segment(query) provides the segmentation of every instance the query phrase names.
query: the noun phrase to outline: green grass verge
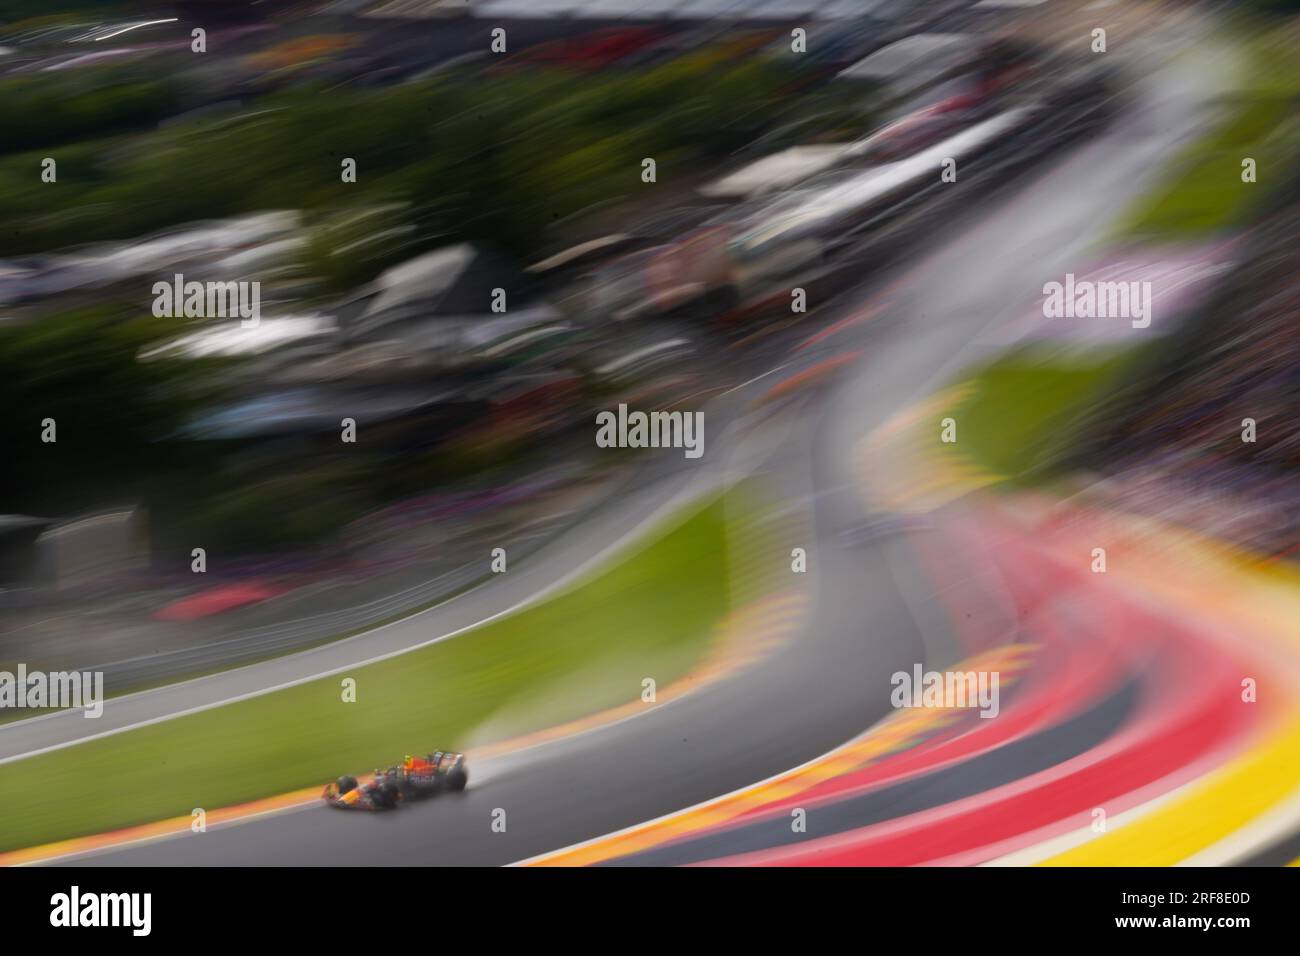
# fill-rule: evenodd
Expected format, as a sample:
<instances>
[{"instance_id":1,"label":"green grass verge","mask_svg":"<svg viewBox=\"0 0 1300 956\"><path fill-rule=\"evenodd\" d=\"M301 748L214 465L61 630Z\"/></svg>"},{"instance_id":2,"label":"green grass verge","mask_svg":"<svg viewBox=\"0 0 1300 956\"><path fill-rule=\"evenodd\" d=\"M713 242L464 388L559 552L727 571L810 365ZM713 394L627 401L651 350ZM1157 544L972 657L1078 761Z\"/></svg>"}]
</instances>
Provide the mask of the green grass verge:
<instances>
[{"instance_id":1,"label":"green grass verge","mask_svg":"<svg viewBox=\"0 0 1300 956\"><path fill-rule=\"evenodd\" d=\"M465 749L639 699L644 678L653 678L661 689L683 674L705 654L712 628L728 609L728 538L737 520L735 502L716 501L655 534L647 545L590 580L542 604L457 637L391 659L271 694L6 765L0 773L0 800L8 808L0 821L0 851L191 813L193 807L216 808L327 781L344 772L363 771L399 760L404 753L443 748ZM356 679L357 702L342 703L342 677Z\"/></svg>"},{"instance_id":2,"label":"green grass verge","mask_svg":"<svg viewBox=\"0 0 1300 956\"><path fill-rule=\"evenodd\" d=\"M1036 483L1049 476L1058 451L1063 448L1083 415L1093 410L1111 394L1111 387L1126 380L1141 354L1133 348L1102 348L1078 350L1031 346L1012 352L973 372L967 380L975 389L954 413L959 429L956 451L1017 486Z\"/></svg>"},{"instance_id":3,"label":"green grass verge","mask_svg":"<svg viewBox=\"0 0 1300 956\"><path fill-rule=\"evenodd\" d=\"M1283 139L1276 134L1293 113L1288 97L1242 98L1234 102L1231 117L1206 137L1189 146L1174 162L1171 180L1133 212L1120 228L1122 237L1156 241L1203 238L1244 225L1252 219L1268 191L1269 182L1282 182L1285 172L1276 165L1285 159L1287 152L1279 148ZM1242 162L1247 156L1256 160L1258 181L1250 184L1242 181Z\"/></svg>"},{"instance_id":4,"label":"green grass verge","mask_svg":"<svg viewBox=\"0 0 1300 956\"><path fill-rule=\"evenodd\" d=\"M1167 179L1158 190L1138 204L1120 224L1117 238L1161 241L1198 240L1244 226L1254 218L1266 202L1272 186L1286 181L1298 142L1294 103L1300 92L1300 58L1295 58L1290 39L1282 31L1243 24L1232 29L1232 42L1243 63L1242 75L1224 105L1224 118L1171 160ZM1242 161L1248 157L1256 160L1256 183L1242 182Z\"/></svg>"}]
</instances>

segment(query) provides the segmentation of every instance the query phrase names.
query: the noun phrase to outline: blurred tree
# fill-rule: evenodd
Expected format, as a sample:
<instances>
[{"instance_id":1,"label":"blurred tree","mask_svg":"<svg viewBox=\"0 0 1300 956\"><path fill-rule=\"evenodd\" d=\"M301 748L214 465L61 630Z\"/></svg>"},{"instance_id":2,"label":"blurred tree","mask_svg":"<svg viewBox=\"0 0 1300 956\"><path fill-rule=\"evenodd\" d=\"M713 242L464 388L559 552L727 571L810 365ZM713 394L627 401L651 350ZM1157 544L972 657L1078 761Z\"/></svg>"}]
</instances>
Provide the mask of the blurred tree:
<instances>
[{"instance_id":1,"label":"blurred tree","mask_svg":"<svg viewBox=\"0 0 1300 956\"><path fill-rule=\"evenodd\" d=\"M0 83L0 151L8 153L42 148L154 126L161 119L175 112L183 100L178 81L155 76L142 76L135 68L103 67L18 77Z\"/></svg>"},{"instance_id":2,"label":"blurred tree","mask_svg":"<svg viewBox=\"0 0 1300 956\"><path fill-rule=\"evenodd\" d=\"M418 234L426 240L484 242L527 257L536 252L551 224L633 189L641 157L686 163L725 155L764 131L789 120L791 83L802 82L788 65L760 60L691 55L653 68L581 76L542 68L442 76L396 88L319 90L305 85L259 98L247 113L235 118L201 118L107 144L78 144L60 152L60 177L75 176L78 189L42 190L31 188L40 154L16 155L0 163L0 255L29 253L75 243L131 237L183 222L269 208L358 209L400 201L410 203ZM797 107L843 127L867 118L826 87L801 92ZM326 277L351 282L382 265L377 259ZM357 160L358 182L343 185L338 174L344 157Z\"/></svg>"},{"instance_id":3,"label":"blurred tree","mask_svg":"<svg viewBox=\"0 0 1300 956\"><path fill-rule=\"evenodd\" d=\"M92 308L50 316L34 322L0 326L0 401L7 412L0 418L0 446L5 449L10 466L0 471L0 497L7 511L41 513L77 510L139 494L138 479L166 461L156 441L180 425L198 399L193 383L196 366L169 361L138 362L138 350L175 330L160 327L176 320L152 318L130 319L114 309ZM42 421L54 419L56 442L42 442Z\"/></svg>"}]
</instances>

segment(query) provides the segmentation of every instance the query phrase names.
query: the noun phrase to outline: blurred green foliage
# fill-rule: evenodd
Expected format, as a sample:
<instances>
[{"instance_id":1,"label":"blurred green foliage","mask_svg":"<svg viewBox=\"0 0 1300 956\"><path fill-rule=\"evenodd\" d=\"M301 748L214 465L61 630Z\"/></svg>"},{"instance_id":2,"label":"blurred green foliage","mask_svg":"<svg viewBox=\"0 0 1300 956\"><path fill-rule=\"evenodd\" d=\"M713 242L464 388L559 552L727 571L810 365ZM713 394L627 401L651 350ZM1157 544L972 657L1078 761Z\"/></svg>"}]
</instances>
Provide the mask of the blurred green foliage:
<instances>
[{"instance_id":1,"label":"blurred green foliage","mask_svg":"<svg viewBox=\"0 0 1300 956\"><path fill-rule=\"evenodd\" d=\"M262 481L234 478L227 487L219 488L204 501L201 510L191 510L168 528L179 541L203 541L209 545L209 554L218 554L226 548L237 551L267 551L302 548L328 537L365 512L370 503L365 491L369 471L361 461L330 465L317 463L309 470L271 476Z\"/></svg>"},{"instance_id":2,"label":"blurred green foliage","mask_svg":"<svg viewBox=\"0 0 1300 956\"><path fill-rule=\"evenodd\" d=\"M1286 13L1300 11L1300 0L1245 0L1245 5L1262 11Z\"/></svg>"},{"instance_id":3,"label":"blurred green foliage","mask_svg":"<svg viewBox=\"0 0 1300 956\"><path fill-rule=\"evenodd\" d=\"M134 69L106 67L27 75L0 82L0 151L12 153L45 148L125 131L150 127L177 110L182 100L178 81L157 76L142 75Z\"/></svg>"},{"instance_id":4,"label":"blurred green foliage","mask_svg":"<svg viewBox=\"0 0 1300 956\"><path fill-rule=\"evenodd\" d=\"M141 348L176 330L149 315L135 318L111 307L79 309L33 323L0 324L0 402L7 411L0 419L0 443L21 466L0 469L0 496L7 510L40 514L87 506L139 494L138 476L169 465L156 442L181 423L202 395L196 374L203 364L160 361L141 363L135 357ZM41 442L43 420L54 419L56 442Z\"/></svg>"},{"instance_id":5,"label":"blurred green foliage","mask_svg":"<svg viewBox=\"0 0 1300 956\"><path fill-rule=\"evenodd\" d=\"M0 84L0 120L8 148L30 150L0 157L0 256L24 255L86 243L132 238L182 223L269 209L305 209L309 241L305 266L331 292L351 288L426 247L469 240L526 258L537 255L554 223L628 199L654 204L654 191L679 184L754 138L814 109L832 126L862 127L860 101L819 89L791 97L801 75L786 64L707 51L648 68L585 75L532 66L468 71L384 89L300 86L260 96L236 114L194 116L141 132L191 94L147 73L91 69ZM175 323L102 309L53 315L0 330L0 395L12 410L0 430L6 448L21 449L22 468L6 470L0 485L8 510L53 514L121 500L147 500L161 526L219 547L266 549L300 546L331 534L374 501L493 464L473 449L402 463L368 463L369 474L308 473L279 459L237 473L220 467L221 450L210 443L166 441L197 407L209 388L200 363L136 362L137 351L159 335L175 336ZM59 443L39 444L39 422L56 419ZM641 183L641 160L656 159L659 183ZM41 182L41 158L57 159L57 183ZM341 181L343 159L356 159L358 182Z\"/></svg>"},{"instance_id":6,"label":"blurred green foliage","mask_svg":"<svg viewBox=\"0 0 1300 956\"><path fill-rule=\"evenodd\" d=\"M389 227L408 226L424 245L466 240L484 242L522 256L535 254L550 226L598 204L641 196L652 187L639 180L643 157L657 160L659 184L682 180L701 164L727 154L776 124L797 103L800 111L816 107L834 121L861 126L860 106L825 90L794 98L788 95L799 74L775 61L685 57L653 68L591 76L537 68L443 76L390 89L300 88L265 95L237 117L195 119L147 132L59 148L57 185L40 183L40 153L13 154L0 162L0 255L26 254L84 242L128 238L187 221L273 208L320 211L402 202ZM389 262L363 248L330 259L325 247L326 280L336 287L372 275ZM102 95L123 99L122 120L154 107L143 89L131 96L109 90ZM349 157L357 161L358 182L341 182L341 162Z\"/></svg>"},{"instance_id":7,"label":"blurred green foliage","mask_svg":"<svg viewBox=\"0 0 1300 956\"><path fill-rule=\"evenodd\" d=\"M0 0L0 23L5 26L5 34L38 27L84 21L90 16L100 17L120 15L130 10L132 5L128 0L61 0L56 5L47 0Z\"/></svg>"}]
</instances>

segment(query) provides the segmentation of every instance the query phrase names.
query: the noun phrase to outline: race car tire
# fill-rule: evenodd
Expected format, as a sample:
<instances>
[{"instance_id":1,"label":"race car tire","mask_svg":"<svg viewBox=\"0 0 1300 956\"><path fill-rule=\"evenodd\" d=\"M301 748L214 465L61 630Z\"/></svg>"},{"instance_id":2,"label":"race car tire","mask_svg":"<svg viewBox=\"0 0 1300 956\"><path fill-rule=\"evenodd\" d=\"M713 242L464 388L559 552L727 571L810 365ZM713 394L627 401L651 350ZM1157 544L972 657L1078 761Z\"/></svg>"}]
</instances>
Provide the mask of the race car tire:
<instances>
[{"instance_id":1,"label":"race car tire","mask_svg":"<svg viewBox=\"0 0 1300 956\"><path fill-rule=\"evenodd\" d=\"M462 768L455 768L447 774L446 783L447 788L454 792L458 792L462 791L467 787L468 775L466 770Z\"/></svg>"},{"instance_id":2,"label":"race car tire","mask_svg":"<svg viewBox=\"0 0 1300 956\"><path fill-rule=\"evenodd\" d=\"M396 806L400 797L400 790L397 784L390 780L386 780L374 791L373 802L379 808L390 809Z\"/></svg>"},{"instance_id":3,"label":"race car tire","mask_svg":"<svg viewBox=\"0 0 1300 956\"><path fill-rule=\"evenodd\" d=\"M358 781L354 776L348 775L344 775L337 779L337 786L339 795L345 794L355 789L358 785Z\"/></svg>"}]
</instances>

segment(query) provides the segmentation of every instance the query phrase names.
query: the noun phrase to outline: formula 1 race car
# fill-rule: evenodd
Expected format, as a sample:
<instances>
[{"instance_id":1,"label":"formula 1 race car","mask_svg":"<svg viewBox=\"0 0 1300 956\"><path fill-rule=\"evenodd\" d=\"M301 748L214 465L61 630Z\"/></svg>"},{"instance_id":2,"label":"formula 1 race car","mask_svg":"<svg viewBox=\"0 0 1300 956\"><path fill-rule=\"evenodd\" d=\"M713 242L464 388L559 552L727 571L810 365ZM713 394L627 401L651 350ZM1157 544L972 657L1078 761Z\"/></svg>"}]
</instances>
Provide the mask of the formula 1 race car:
<instances>
[{"instance_id":1,"label":"formula 1 race car","mask_svg":"<svg viewBox=\"0 0 1300 956\"><path fill-rule=\"evenodd\" d=\"M463 754L437 751L422 757L406 756L402 765L375 772L371 779L362 783L354 776L346 775L327 785L321 795L327 804L336 808L377 811L397 808L398 802L427 798L446 790L454 792L464 791L468 781L468 772Z\"/></svg>"},{"instance_id":2,"label":"formula 1 race car","mask_svg":"<svg viewBox=\"0 0 1300 956\"><path fill-rule=\"evenodd\" d=\"M392 809L396 807L401 798L400 791L395 782L389 778L388 774L377 772L371 780L361 784L355 776L346 775L327 785L321 795L328 805L341 809L366 810L374 811Z\"/></svg>"},{"instance_id":3,"label":"formula 1 race car","mask_svg":"<svg viewBox=\"0 0 1300 956\"><path fill-rule=\"evenodd\" d=\"M434 795L445 789L454 792L463 791L468 783L468 772L463 754L437 751L423 758L406 756L403 765L397 768L390 768L389 774L393 775L404 798L413 799Z\"/></svg>"}]
</instances>

